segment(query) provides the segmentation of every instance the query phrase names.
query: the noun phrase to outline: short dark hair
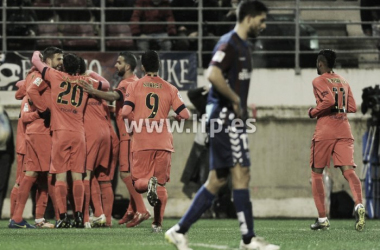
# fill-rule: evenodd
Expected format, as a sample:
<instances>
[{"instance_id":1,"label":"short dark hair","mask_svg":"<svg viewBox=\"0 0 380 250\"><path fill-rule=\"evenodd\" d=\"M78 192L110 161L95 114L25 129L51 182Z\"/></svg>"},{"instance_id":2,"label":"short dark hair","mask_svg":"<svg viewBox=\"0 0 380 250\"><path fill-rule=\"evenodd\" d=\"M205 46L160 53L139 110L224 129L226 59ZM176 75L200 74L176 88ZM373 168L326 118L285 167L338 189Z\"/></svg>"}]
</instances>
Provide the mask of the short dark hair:
<instances>
[{"instance_id":1,"label":"short dark hair","mask_svg":"<svg viewBox=\"0 0 380 250\"><path fill-rule=\"evenodd\" d=\"M43 60L45 63L47 58L53 59L55 53L56 54L63 54L63 50L59 48L55 47L48 47L43 51L42 55L43 53Z\"/></svg>"},{"instance_id":2,"label":"short dark hair","mask_svg":"<svg viewBox=\"0 0 380 250\"><path fill-rule=\"evenodd\" d=\"M336 52L330 49L324 49L319 52L317 60L320 61L322 61L328 68L332 69L335 65L336 57Z\"/></svg>"},{"instance_id":3,"label":"short dark hair","mask_svg":"<svg viewBox=\"0 0 380 250\"><path fill-rule=\"evenodd\" d=\"M146 72L158 72L160 65L160 61L159 56L157 52L152 50L148 50L150 51L145 51L141 58L141 62L144 67Z\"/></svg>"},{"instance_id":4,"label":"short dark hair","mask_svg":"<svg viewBox=\"0 0 380 250\"><path fill-rule=\"evenodd\" d=\"M79 57L80 62L79 65L79 74L81 74L81 75L85 73L86 71L86 65L85 60L81 57Z\"/></svg>"},{"instance_id":5,"label":"short dark hair","mask_svg":"<svg viewBox=\"0 0 380 250\"><path fill-rule=\"evenodd\" d=\"M124 51L119 53L119 56L122 56L124 59L125 63L129 64L131 68L131 71L134 71L137 65L137 60L134 54L131 53L126 51Z\"/></svg>"},{"instance_id":6,"label":"short dark hair","mask_svg":"<svg viewBox=\"0 0 380 250\"><path fill-rule=\"evenodd\" d=\"M237 19L240 24L244 19L245 17L249 15L253 17L254 17L263 13L267 13L268 11L268 7L267 9L266 5L259 1L255 0L241 0L237 8Z\"/></svg>"},{"instance_id":7,"label":"short dark hair","mask_svg":"<svg viewBox=\"0 0 380 250\"><path fill-rule=\"evenodd\" d=\"M67 53L69 54L65 54L63 60L63 64L65 72L71 75L74 75L79 72L80 66L80 61L79 57L74 54Z\"/></svg>"}]
</instances>

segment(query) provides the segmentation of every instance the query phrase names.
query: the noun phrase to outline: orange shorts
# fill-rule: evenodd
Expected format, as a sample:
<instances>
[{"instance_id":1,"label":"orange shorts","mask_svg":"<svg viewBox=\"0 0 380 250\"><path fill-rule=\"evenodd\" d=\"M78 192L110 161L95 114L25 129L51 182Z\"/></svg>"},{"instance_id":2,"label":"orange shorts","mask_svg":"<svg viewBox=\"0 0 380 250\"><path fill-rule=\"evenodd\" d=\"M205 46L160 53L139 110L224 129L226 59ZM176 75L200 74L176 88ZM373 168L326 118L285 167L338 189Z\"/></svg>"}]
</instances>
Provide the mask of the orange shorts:
<instances>
[{"instance_id":1,"label":"orange shorts","mask_svg":"<svg viewBox=\"0 0 380 250\"><path fill-rule=\"evenodd\" d=\"M77 173L85 173L85 164L86 150L85 137L84 133L79 132L75 131L61 130L57 130L53 131L52 142L51 162L50 173L55 174L60 173L64 173L70 171Z\"/></svg>"},{"instance_id":2,"label":"orange shorts","mask_svg":"<svg viewBox=\"0 0 380 250\"><path fill-rule=\"evenodd\" d=\"M310 163L310 167L319 168L323 168L330 165L330 159L332 155L333 161L335 167L342 166L351 166L356 167L353 156L354 152L354 140L347 138L343 139L337 139L317 141L312 140L311 148Z\"/></svg>"},{"instance_id":3,"label":"orange shorts","mask_svg":"<svg viewBox=\"0 0 380 250\"><path fill-rule=\"evenodd\" d=\"M126 172L130 172L132 162L131 157L132 159L131 147L132 143L131 140L121 140L119 146L119 171Z\"/></svg>"},{"instance_id":4,"label":"orange shorts","mask_svg":"<svg viewBox=\"0 0 380 250\"><path fill-rule=\"evenodd\" d=\"M25 163L25 170L27 171L44 172L49 171L50 166L51 154L52 140L50 134L29 134L25 136L26 140L26 153L24 161Z\"/></svg>"},{"instance_id":5,"label":"orange shorts","mask_svg":"<svg viewBox=\"0 0 380 250\"><path fill-rule=\"evenodd\" d=\"M25 156L24 154L20 154L18 152L16 158L17 162L16 177L16 181L15 181L17 185L20 185L21 181L23 178L25 174L24 158Z\"/></svg>"},{"instance_id":6,"label":"orange shorts","mask_svg":"<svg viewBox=\"0 0 380 250\"><path fill-rule=\"evenodd\" d=\"M110 156L111 141L108 126L107 128L99 130L94 133L86 132L86 148L87 152L86 163L86 170L93 171L95 167L101 166L104 168L108 168Z\"/></svg>"},{"instance_id":7,"label":"orange shorts","mask_svg":"<svg viewBox=\"0 0 380 250\"><path fill-rule=\"evenodd\" d=\"M168 151L160 150L147 150L141 151L133 152L133 165L131 173L132 179L135 181L142 178L147 179L151 178L154 175L157 179L159 184L163 185L170 180L171 156L172 152Z\"/></svg>"},{"instance_id":8,"label":"orange shorts","mask_svg":"<svg viewBox=\"0 0 380 250\"><path fill-rule=\"evenodd\" d=\"M98 167L95 171L95 175L98 181L112 181L113 179L117 163L119 154L119 140L115 132L112 129L111 134L111 143L112 141L111 155L109 163L108 168Z\"/></svg>"}]
</instances>

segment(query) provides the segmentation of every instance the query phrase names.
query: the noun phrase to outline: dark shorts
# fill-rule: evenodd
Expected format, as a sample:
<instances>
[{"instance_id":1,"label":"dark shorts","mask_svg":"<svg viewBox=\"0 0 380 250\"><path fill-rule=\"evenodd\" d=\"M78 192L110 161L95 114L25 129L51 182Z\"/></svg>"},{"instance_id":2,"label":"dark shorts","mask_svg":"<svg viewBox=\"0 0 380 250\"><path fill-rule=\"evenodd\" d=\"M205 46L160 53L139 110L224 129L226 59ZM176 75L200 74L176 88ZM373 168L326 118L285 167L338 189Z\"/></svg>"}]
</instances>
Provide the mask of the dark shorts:
<instances>
[{"instance_id":1,"label":"dark shorts","mask_svg":"<svg viewBox=\"0 0 380 250\"><path fill-rule=\"evenodd\" d=\"M208 104L206 110L209 118L207 128L209 136L210 150L210 170L233 167L237 164L246 167L251 166L248 145L248 138L245 125L243 121L240 123L235 121L233 111L223 107Z\"/></svg>"}]
</instances>

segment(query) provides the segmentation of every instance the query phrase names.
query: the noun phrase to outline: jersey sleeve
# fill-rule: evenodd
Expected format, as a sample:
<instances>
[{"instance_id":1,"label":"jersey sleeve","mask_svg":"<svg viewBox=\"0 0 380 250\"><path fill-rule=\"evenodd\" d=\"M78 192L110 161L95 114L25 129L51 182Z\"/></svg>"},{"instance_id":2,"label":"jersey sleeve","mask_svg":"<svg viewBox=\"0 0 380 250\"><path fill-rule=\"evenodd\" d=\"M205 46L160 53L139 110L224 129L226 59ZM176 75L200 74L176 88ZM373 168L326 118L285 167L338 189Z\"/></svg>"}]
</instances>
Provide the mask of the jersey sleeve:
<instances>
[{"instance_id":1,"label":"jersey sleeve","mask_svg":"<svg viewBox=\"0 0 380 250\"><path fill-rule=\"evenodd\" d=\"M120 96L118 100L115 101L124 101L125 99L126 94L127 90L127 89L129 85L127 85L122 82L121 82L118 87L113 90L118 93L119 93L119 97Z\"/></svg>"},{"instance_id":2,"label":"jersey sleeve","mask_svg":"<svg viewBox=\"0 0 380 250\"><path fill-rule=\"evenodd\" d=\"M26 124L35 121L37 119L39 119L39 115L38 115L37 111L33 110L28 102L25 102L22 110L21 115L22 122Z\"/></svg>"},{"instance_id":3,"label":"jersey sleeve","mask_svg":"<svg viewBox=\"0 0 380 250\"><path fill-rule=\"evenodd\" d=\"M182 110L186 109L186 107L180 94L178 90L178 89L173 86L172 91L172 107L176 114L178 115L180 114Z\"/></svg>"},{"instance_id":4,"label":"jersey sleeve","mask_svg":"<svg viewBox=\"0 0 380 250\"><path fill-rule=\"evenodd\" d=\"M350 113L355 113L357 110L356 103L351 90L350 86L348 84L348 88L347 103L347 112Z\"/></svg>"},{"instance_id":5,"label":"jersey sleeve","mask_svg":"<svg viewBox=\"0 0 380 250\"><path fill-rule=\"evenodd\" d=\"M324 81L323 79L319 78L318 78L313 81L313 86L314 94L317 100L317 105L316 107L312 109L310 113L312 117L317 117L326 112L330 110L331 108L335 103L334 95L332 91Z\"/></svg>"},{"instance_id":6,"label":"jersey sleeve","mask_svg":"<svg viewBox=\"0 0 380 250\"><path fill-rule=\"evenodd\" d=\"M224 43L219 45L212 57L210 64L211 65L219 67L222 71L225 71L229 69L234 62L234 57L235 59L236 53L232 46L227 43Z\"/></svg>"},{"instance_id":7,"label":"jersey sleeve","mask_svg":"<svg viewBox=\"0 0 380 250\"><path fill-rule=\"evenodd\" d=\"M18 100L22 100L26 94L26 91L25 80L22 80L18 82L17 81L16 86L18 86L18 89L15 94L15 98Z\"/></svg>"},{"instance_id":8,"label":"jersey sleeve","mask_svg":"<svg viewBox=\"0 0 380 250\"><path fill-rule=\"evenodd\" d=\"M27 90L27 93L29 97L32 101L34 106L41 112L45 111L48 107L46 104L44 99L42 98L41 97L40 93L45 90L48 86L46 82L41 79L40 77L36 77L30 85Z\"/></svg>"},{"instance_id":9,"label":"jersey sleeve","mask_svg":"<svg viewBox=\"0 0 380 250\"><path fill-rule=\"evenodd\" d=\"M127 89L126 92L124 101L124 105L122 111L122 116L126 118L135 108L135 103L134 86L135 86L134 84L130 84Z\"/></svg>"}]
</instances>

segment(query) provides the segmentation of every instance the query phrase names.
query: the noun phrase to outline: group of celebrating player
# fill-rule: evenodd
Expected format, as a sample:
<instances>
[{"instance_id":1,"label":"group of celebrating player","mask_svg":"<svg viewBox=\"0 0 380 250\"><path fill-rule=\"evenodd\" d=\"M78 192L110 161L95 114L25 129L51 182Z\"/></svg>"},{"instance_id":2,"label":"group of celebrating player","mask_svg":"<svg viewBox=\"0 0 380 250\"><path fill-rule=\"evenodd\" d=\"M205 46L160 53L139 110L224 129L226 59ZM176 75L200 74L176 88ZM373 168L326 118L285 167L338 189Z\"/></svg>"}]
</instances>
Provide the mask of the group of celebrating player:
<instances>
[{"instance_id":1,"label":"group of celebrating player","mask_svg":"<svg viewBox=\"0 0 380 250\"><path fill-rule=\"evenodd\" d=\"M158 76L159 58L155 51L146 51L142 56L142 66L147 75L140 80L133 73L137 64L136 57L130 52L121 52L118 57L115 66L122 79L116 89L109 91L110 85L108 81L94 72L86 70L85 60L73 54L63 55L61 48L47 47L42 54L38 51L34 52L32 59L33 68L29 71L25 79L17 83L16 99L22 100L16 140L17 162L17 171L16 182L11 193L11 213L10 228L33 228L37 227L52 228L111 226L111 216L114 197L111 183L117 162L119 162L120 177L126 185L130 195L129 207L119 224L124 224L128 227L133 227L150 218L150 213L145 207L141 193L147 192L148 201L154 208L154 219L152 225L152 230L159 233L162 229L162 221L167 199L165 184L169 179L171 156L173 151L172 136L167 129L161 134L134 133L126 130L125 122L149 117L150 121L158 121L167 117L172 107L177 114L176 119L187 119L190 115L176 88ZM21 217L33 183L37 183L35 226L28 223ZM43 219L49 195L55 210L56 223L52 224ZM115 133L110 118L110 112L115 112L119 138ZM67 214L67 203L69 199L74 213L73 224ZM153 88L149 85L138 84L142 81L159 83L160 89ZM90 200L93 208L93 216L91 222L89 215ZM116 101L116 106L109 106L105 100ZM153 107L158 98L163 107ZM152 109L146 108L146 103L153 103ZM158 94L152 96L152 89Z\"/></svg>"}]
</instances>

